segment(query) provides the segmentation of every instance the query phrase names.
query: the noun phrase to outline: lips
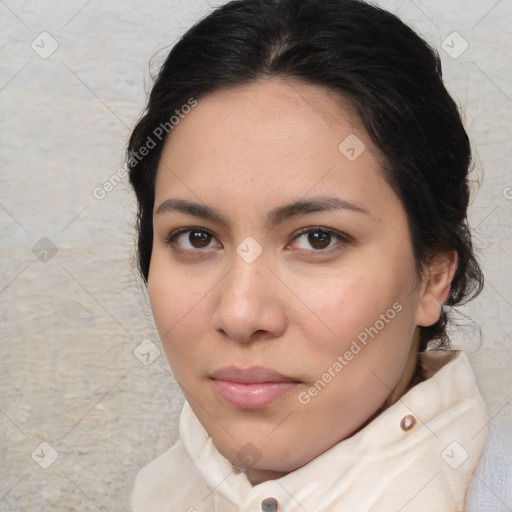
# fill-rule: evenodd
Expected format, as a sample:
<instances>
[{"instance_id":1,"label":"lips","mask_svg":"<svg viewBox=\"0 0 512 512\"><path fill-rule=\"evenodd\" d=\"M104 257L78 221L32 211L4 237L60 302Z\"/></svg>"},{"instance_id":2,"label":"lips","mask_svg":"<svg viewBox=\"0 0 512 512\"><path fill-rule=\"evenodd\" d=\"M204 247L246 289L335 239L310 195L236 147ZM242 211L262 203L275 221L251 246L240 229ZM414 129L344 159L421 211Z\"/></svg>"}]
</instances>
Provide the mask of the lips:
<instances>
[{"instance_id":1,"label":"lips","mask_svg":"<svg viewBox=\"0 0 512 512\"><path fill-rule=\"evenodd\" d=\"M239 409L253 410L267 407L299 386L302 382L265 367L253 367L242 369L231 366L214 371L211 376L213 388L222 400Z\"/></svg>"},{"instance_id":2,"label":"lips","mask_svg":"<svg viewBox=\"0 0 512 512\"><path fill-rule=\"evenodd\" d=\"M240 369L233 366L222 368L212 373L211 377L216 380L223 380L242 383L256 383L279 382L300 382L295 379L288 377L268 368L262 367L252 367L245 369Z\"/></svg>"}]
</instances>

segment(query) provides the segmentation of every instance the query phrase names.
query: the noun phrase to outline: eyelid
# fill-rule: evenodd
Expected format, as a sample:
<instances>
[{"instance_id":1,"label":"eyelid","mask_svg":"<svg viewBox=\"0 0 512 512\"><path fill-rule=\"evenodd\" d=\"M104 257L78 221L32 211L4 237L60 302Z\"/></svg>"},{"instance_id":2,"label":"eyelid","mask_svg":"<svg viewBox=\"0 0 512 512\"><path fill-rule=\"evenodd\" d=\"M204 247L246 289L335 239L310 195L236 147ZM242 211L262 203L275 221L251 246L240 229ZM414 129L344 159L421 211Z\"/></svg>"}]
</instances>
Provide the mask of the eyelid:
<instances>
[{"instance_id":1,"label":"eyelid","mask_svg":"<svg viewBox=\"0 0 512 512\"><path fill-rule=\"evenodd\" d=\"M164 243L169 244L173 242L175 238L184 233L187 233L193 231L198 231L207 233L213 237L213 238L217 239L216 235L208 229L200 226L187 226L185 227L177 228L164 238ZM186 251L193 252L198 252L198 250L193 251L185 249Z\"/></svg>"},{"instance_id":2,"label":"eyelid","mask_svg":"<svg viewBox=\"0 0 512 512\"><path fill-rule=\"evenodd\" d=\"M316 249L307 250L305 251L312 253L316 253L320 254L329 252L336 249L340 244L345 245L353 242L353 238L346 234L338 231L334 229L321 226L309 226L299 229L293 236L292 241L296 240L296 239L305 234L312 232L321 232L326 233L339 239L339 242L331 247L321 250Z\"/></svg>"},{"instance_id":3,"label":"eyelid","mask_svg":"<svg viewBox=\"0 0 512 512\"><path fill-rule=\"evenodd\" d=\"M330 234L334 235L348 242L354 240L350 236L342 232L336 230L332 228L330 228L323 226L318 225L314 226L310 226L301 228L297 231L293 237L294 238L303 234L311 232L318 231L326 232Z\"/></svg>"}]
</instances>

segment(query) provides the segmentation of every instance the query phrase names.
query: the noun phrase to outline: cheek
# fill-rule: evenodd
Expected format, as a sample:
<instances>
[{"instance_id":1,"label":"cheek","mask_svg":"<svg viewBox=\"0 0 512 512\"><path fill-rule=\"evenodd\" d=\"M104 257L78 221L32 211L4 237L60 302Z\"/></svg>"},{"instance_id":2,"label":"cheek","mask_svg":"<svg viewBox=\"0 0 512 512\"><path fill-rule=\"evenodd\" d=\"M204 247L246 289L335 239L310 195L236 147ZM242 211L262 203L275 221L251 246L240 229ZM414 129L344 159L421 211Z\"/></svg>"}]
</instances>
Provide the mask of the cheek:
<instances>
[{"instance_id":1,"label":"cheek","mask_svg":"<svg viewBox=\"0 0 512 512\"><path fill-rule=\"evenodd\" d=\"M147 287L152 311L156 327L169 362L174 371L174 364L179 365L181 360L194 358L204 325L204 309L206 302L204 300L205 290L199 288L184 274L169 268L169 262L165 262L161 255L156 255L152 258Z\"/></svg>"},{"instance_id":2,"label":"cheek","mask_svg":"<svg viewBox=\"0 0 512 512\"><path fill-rule=\"evenodd\" d=\"M330 411L332 435L339 435L338 427L342 425L350 431L364 421L381 405L402 376L406 365L413 334L414 309L408 302L408 286L396 287L384 278L380 280L375 276L361 276L333 284L332 288L318 289L311 296L314 311L322 321L320 323L311 313L308 320L302 323L303 334L307 347L301 358L305 372L311 378L310 384L313 388L319 380L329 383L315 398L314 408L319 411Z\"/></svg>"},{"instance_id":3,"label":"cheek","mask_svg":"<svg viewBox=\"0 0 512 512\"><path fill-rule=\"evenodd\" d=\"M379 373L386 382L394 380L394 374L401 371L411 342L414 329L414 305L413 296L410 292L414 281L414 268L404 264L398 265L380 260L382 265L360 261L347 266L351 272L333 268L327 273L316 272L314 276L288 276L288 281L298 298L295 323L299 325L305 345L302 359L304 368L308 374L316 374L332 366L339 356L346 354L350 360L342 373L351 381L350 386L363 385L364 380L372 377L370 368Z\"/></svg>"},{"instance_id":4,"label":"cheek","mask_svg":"<svg viewBox=\"0 0 512 512\"><path fill-rule=\"evenodd\" d=\"M406 283L393 278L392 273L386 275L381 271L372 271L370 266L357 267L353 264L348 271L334 269L327 275L318 273L314 276L289 276L287 282L298 298L297 305L297 312L302 312L303 328L312 329L328 338L329 336L345 340L355 337L366 328L373 326L384 315L391 309L390 316L394 315L393 304L398 301L402 303L406 295L405 290L409 289Z\"/></svg>"}]
</instances>

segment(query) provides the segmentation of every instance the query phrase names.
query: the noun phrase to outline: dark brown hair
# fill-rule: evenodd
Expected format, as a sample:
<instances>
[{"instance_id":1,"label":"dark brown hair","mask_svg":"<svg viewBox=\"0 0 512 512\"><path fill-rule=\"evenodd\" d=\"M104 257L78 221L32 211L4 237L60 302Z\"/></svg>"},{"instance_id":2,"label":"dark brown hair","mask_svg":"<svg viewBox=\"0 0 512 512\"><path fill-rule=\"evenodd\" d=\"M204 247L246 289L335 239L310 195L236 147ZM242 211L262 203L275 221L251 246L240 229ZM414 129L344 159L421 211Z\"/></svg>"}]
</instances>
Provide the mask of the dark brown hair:
<instances>
[{"instance_id":1,"label":"dark brown hair","mask_svg":"<svg viewBox=\"0 0 512 512\"><path fill-rule=\"evenodd\" d=\"M393 14L360 0L233 0L217 8L187 31L169 53L153 85L145 112L133 130L128 145L129 177L138 201L138 263L143 280L147 282L151 256L153 235L152 218L156 172L162 148L170 129L162 136L162 127L169 126L169 119L193 98L197 100L204 94L226 86L248 84L264 76L288 77L336 91L353 104L365 128L384 158L383 167L387 180L401 199L409 220L413 248L419 273L425 269L431 255L441 250L455 250L458 255L458 265L446 305L458 305L477 295L483 287L483 276L474 254L467 219L469 196L468 176L471 166L471 148L458 108L443 84L440 59L436 51ZM421 350L426 349L428 341L436 340L438 346L449 346L446 334L447 312L445 307L440 320L430 327L421 327ZM140 152L150 138L153 142L150 151Z\"/></svg>"}]
</instances>

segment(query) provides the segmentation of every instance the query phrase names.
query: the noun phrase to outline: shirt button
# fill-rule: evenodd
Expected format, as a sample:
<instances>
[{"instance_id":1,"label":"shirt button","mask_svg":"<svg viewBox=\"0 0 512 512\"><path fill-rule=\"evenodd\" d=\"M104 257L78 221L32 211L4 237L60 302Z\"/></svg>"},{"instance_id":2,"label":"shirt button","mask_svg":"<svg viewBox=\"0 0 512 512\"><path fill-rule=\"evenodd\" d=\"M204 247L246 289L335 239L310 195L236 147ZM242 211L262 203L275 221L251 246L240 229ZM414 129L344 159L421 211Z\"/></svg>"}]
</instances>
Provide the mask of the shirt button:
<instances>
[{"instance_id":1,"label":"shirt button","mask_svg":"<svg viewBox=\"0 0 512 512\"><path fill-rule=\"evenodd\" d=\"M276 499L272 497L271 497L264 499L261 503L261 508L262 512L277 512L278 508L278 503Z\"/></svg>"},{"instance_id":2,"label":"shirt button","mask_svg":"<svg viewBox=\"0 0 512 512\"><path fill-rule=\"evenodd\" d=\"M401 419L400 426L402 430L407 431L411 430L415 425L416 424L416 420L414 416L409 414L405 416Z\"/></svg>"}]
</instances>

